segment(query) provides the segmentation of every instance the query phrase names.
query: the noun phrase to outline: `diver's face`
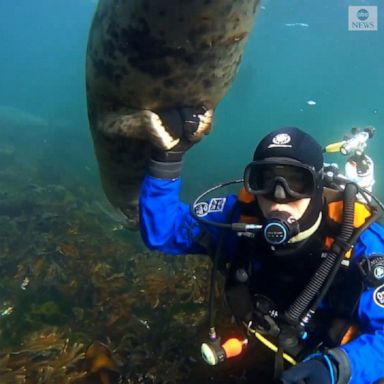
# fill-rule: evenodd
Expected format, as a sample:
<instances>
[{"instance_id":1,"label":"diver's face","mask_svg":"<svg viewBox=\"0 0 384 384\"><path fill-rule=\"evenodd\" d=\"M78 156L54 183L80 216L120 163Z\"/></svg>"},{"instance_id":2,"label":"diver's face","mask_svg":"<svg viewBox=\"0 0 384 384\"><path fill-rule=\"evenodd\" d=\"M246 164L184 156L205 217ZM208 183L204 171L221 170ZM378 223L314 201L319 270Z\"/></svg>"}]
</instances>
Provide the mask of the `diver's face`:
<instances>
[{"instance_id":1,"label":"diver's face","mask_svg":"<svg viewBox=\"0 0 384 384\"><path fill-rule=\"evenodd\" d=\"M292 215L292 217L298 220L301 218L308 207L311 199L309 198L305 198L284 203L279 203L268 198L262 195L258 195L256 198L258 202L260 208L264 217L268 217L272 211L282 211L287 212Z\"/></svg>"}]
</instances>

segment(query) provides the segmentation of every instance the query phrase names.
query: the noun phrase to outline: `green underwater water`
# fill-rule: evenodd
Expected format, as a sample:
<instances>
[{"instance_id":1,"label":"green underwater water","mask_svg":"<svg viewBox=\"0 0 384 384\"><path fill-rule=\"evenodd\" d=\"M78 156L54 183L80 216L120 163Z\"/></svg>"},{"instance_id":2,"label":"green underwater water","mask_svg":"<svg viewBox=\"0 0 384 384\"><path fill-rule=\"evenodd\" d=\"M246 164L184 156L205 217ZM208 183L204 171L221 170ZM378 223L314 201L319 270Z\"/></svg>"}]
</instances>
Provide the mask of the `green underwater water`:
<instances>
[{"instance_id":1,"label":"green underwater water","mask_svg":"<svg viewBox=\"0 0 384 384\"><path fill-rule=\"evenodd\" d=\"M240 361L212 369L204 366L199 357L199 343L206 335L206 307L209 262L203 258L189 256L175 259L145 250L138 235L124 230L121 219L109 206L101 189L87 123L84 84L84 57L88 29L96 3L90 0L55 0L15 1L5 0L0 4L0 351L0 383L16 383L16 377L27 377L30 383L74 383L90 366L83 354L96 339L109 347L121 368L121 374L111 375L111 382L138 383L185 383L189 382L238 383L247 382ZM240 177L259 139L272 129L283 126L298 126L313 134L323 145L340 140L352 127L372 125L378 128L368 147L368 153L375 161L376 184L374 190L379 197L384 198L382 143L384 138L384 49L384 7L379 1L299 1L263 1L234 85L218 107L213 132L187 154L183 177L183 199L190 201L209 186L231 179ZM377 32L348 32L348 5L377 5L379 19ZM258 362L261 368L252 374L261 382L269 382L268 352L257 346L253 357L243 363L248 368ZM223 309L219 316L223 335L235 332ZM89 374L77 382L100 383L99 374ZM340 154L327 157L343 166L345 159Z\"/></svg>"},{"instance_id":2,"label":"green underwater water","mask_svg":"<svg viewBox=\"0 0 384 384\"><path fill-rule=\"evenodd\" d=\"M383 49L384 30L380 26L384 18L381 2L323 1L292 1L288 3L281 1L267 1L262 4L265 8L260 10L253 32L247 46L238 75L230 91L218 108L213 133L189 154L185 183L187 191L196 191L195 185L202 181L206 185L242 175L243 168L251 159L258 141L271 130L285 126L297 126L311 133L323 145L338 141L354 127L375 126L377 130L374 139L369 143L368 152L376 163L376 193L382 197L383 186L380 175L384 165L381 154L383 139L384 106L383 93L384 88ZM348 5L378 5L379 29L375 32L348 32ZM330 162L338 162L342 170L347 159L336 155L330 155L325 158ZM306 103L312 99L317 105L311 106ZM285 26L300 23L307 25Z\"/></svg>"}]
</instances>

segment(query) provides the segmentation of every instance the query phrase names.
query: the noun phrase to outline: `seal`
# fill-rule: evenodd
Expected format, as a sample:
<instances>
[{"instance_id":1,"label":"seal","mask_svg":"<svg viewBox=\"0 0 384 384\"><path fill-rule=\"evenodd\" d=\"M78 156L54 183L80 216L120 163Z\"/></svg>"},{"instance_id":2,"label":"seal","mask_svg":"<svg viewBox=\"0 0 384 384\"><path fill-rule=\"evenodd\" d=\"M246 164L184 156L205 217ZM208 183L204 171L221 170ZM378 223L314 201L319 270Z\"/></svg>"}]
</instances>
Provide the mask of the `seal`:
<instances>
[{"instance_id":1,"label":"seal","mask_svg":"<svg viewBox=\"0 0 384 384\"><path fill-rule=\"evenodd\" d=\"M254 20L259 0L100 0L91 27L88 41L86 67L86 81L89 122L104 191L112 204L124 212L131 228L138 228L138 197L146 165L154 139L150 137L148 127L159 121L158 112L174 108L190 107L198 109L202 106L211 113L226 93L236 74L246 42Z\"/></svg>"}]
</instances>

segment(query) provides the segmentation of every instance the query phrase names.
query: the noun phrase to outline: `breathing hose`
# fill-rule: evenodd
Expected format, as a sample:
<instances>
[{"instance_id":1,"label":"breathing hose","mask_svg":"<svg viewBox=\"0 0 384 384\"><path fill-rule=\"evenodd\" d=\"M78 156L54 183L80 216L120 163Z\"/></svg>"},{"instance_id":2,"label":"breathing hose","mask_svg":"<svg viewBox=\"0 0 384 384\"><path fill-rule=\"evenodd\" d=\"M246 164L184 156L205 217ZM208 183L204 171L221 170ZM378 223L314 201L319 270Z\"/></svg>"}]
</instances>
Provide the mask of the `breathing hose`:
<instances>
[{"instance_id":1,"label":"breathing hose","mask_svg":"<svg viewBox=\"0 0 384 384\"><path fill-rule=\"evenodd\" d=\"M222 248L224 239L225 231L223 231L221 235L216 249L214 254L212 267L211 271L210 282L209 298L208 313L209 331L211 340L216 338L215 325L215 283L216 285L218 267L220 255Z\"/></svg>"},{"instance_id":2,"label":"breathing hose","mask_svg":"<svg viewBox=\"0 0 384 384\"><path fill-rule=\"evenodd\" d=\"M300 295L291 305L285 313L285 317L289 323L297 324L300 321L301 317L315 297L318 295L316 302L307 313L302 321L306 324L324 297L333 281L344 257L350 245L350 241L352 237L354 228L353 226L354 216L355 198L358 188L354 183L348 183L345 187L344 201L343 206L343 221L340 234L336 238L332 247L327 256L321 264Z\"/></svg>"}]
</instances>

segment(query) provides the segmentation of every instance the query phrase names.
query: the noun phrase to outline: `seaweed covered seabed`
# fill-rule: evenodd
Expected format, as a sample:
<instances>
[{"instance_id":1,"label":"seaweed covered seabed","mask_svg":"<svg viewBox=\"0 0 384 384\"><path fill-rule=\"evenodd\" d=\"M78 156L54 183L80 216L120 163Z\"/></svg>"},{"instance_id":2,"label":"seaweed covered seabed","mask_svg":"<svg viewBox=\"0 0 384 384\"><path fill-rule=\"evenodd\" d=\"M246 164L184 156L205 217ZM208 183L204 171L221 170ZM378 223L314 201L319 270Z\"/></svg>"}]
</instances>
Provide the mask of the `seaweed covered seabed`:
<instances>
[{"instance_id":1,"label":"seaweed covered seabed","mask_svg":"<svg viewBox=\"0 0 384 384\"><path fill-rule=\"evenodd\" d=\"M250 382L237 361L214 368L206 367L199 356L199 347L207 332L207 301L209 281L209 260L205 257L189 255L174 257L147 251L141 243L137 234L130 234L124 227L124 220L110 208L99 188L87 180L81 173L95 172L92 156L86 155L75 135L53 134L43 131L37 134L8 127L0 125L0 384L38 383L85 383L105 384L122 383L237 383ZM227 321L222 321L223 332L234 327ZM256 382L266 382L261 371ZM263 360L266 353L263 349L258 358ZM217 317L225 319L227 315L219 313ZM19 132L28 132L23 137Z\"/></svg>"}]
</instances>

